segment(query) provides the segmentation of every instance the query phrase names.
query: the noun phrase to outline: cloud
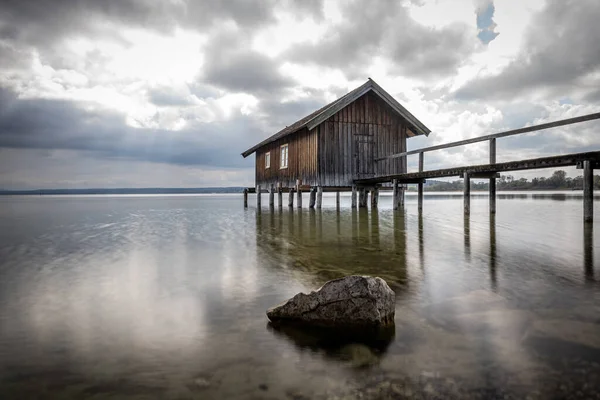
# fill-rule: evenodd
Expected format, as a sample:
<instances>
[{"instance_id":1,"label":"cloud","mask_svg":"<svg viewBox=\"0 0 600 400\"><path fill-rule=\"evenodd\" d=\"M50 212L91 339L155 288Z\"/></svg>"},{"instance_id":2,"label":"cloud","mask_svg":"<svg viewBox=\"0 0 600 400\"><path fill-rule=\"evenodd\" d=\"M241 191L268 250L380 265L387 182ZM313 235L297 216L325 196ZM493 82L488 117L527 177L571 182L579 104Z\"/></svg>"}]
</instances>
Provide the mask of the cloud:
<instances>
[{"instance_id":1,"label":"cloud","mask_svg":"<svg viewBox=\"0 0 600 400\"><path fill-rule=\"evenodd\" d=\"M314 43L306 43L295 46L286 53L285 57L297 63L315 64L328 68L341 68L350 79L365 79L364 72L378 57L391 60L394 72L402 73L414 78L423 78L442 75L453 74L466 57L475 50L466 25L458 23L438 28L423 25L415 21L404 4L396 1L387 1L375 2L366 7L362 1L356 0L343 5L340 10L342 14L340 21L328 28L322 39Z\"/></svg>"},{"instance_id":2,"label":"cloud","mask_svg":"<svg viewBox=\"0 0 600 400\"><path fill-rule=\"evenodd\" d=\"M564 97L565 95L593 99L593 93L600 84L600 48L597 44L597 39L600 35L600 2L593 0L579 0L575 1L549 0L544 8L533 16L531 25L526 34L525 46L514 59L498 75L477 77L463 85L455 94L458 99L508 99L518 96Z\"/></svg>"},{"instance_id":3,"label":"cloud","mask_svg":"<svg viewBox=\"0 0 600 400\"><path fill-rule=\"evenodd\" d=\"M204 70L203 80L227 90L235 92L241 92L252 93L260 91L264 91L268 92L282 89L286 87L293 86L294 82L292 79L283 76L278 70L277 63L264 55L250 50L223 52L220 54L211 54Z\"/></svg>"},{"instance_id":4,"label":"cloud","mask_svg":"<svg viewBox=\"0 0 600 400\"><path fill-rule=\"evenodd\" d=\"M4 89L0 89L0 148L42 149L51 150L56 149L85 151L97 158L117 160L123 159L180 165L210 166L224 168L249 166L239 156L240 148L251 145L262 136L262 129L257 121L241 114L235 114L228 120L223 121L203 122L193 121L180 131L136 128L127 125L124 116L118 112L99 109L84 109L90 104L76 104L70 101L38 99L18 99L16 95Z\"/></svg>"}]
</instances>

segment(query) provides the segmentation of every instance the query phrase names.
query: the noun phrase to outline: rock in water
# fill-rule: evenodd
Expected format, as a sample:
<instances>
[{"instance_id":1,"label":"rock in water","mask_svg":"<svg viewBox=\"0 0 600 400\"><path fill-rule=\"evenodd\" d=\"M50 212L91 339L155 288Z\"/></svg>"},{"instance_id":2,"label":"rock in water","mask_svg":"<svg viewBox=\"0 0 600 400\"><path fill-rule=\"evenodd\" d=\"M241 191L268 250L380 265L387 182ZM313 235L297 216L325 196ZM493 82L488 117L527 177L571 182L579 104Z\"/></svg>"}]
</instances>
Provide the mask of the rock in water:
<instances>
[{"instance_id":1,"label":"rock in water","mask_svg":"<svg viewBox=\"0 0 600 400\"><path fill-rule=\"evenodd\" d=\"M348 276L343 278L328 281L319 289L308 294L300 293L287 301L268 310L267 315L272 322L293 322L311 325L329 327L376 327L393 325L395 310L395 294L383 279L378 277L360 276Z\"/></svg>"}]
</instances>

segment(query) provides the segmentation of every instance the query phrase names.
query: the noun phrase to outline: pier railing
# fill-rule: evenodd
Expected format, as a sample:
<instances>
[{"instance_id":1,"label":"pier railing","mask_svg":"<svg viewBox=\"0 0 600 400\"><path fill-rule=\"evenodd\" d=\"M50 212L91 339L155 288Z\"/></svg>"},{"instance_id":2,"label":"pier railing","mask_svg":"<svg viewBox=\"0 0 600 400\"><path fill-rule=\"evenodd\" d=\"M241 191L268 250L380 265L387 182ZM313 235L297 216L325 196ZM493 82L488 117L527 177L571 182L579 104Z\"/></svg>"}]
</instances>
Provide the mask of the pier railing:
<instances>
[{"instance_id":1,"label":"pier railing","mask_svg":"<svg viewBox=\"0 0 600 400\"><path fill-rule=\"evenodd\" d=\"M546 168L555 166L576 165L584 169L584 221L593 221L593 169L600 165L600 152L595 152L572 154L498 164L496 162L496 139L511 136L589 121L600 119L600 112L586 115L502 132L399 153L376 159L376 161L380 161L404 157L415 154L419 154L418 173L406 173L392 176L378 177L358 182L365 184L394 180L394 193L396 193L399 183L418 183L418 207L421 211L423 204L423 184L426 178L431 178L460 175L464 178L464 208L467 215L470 211L470 178L489 178L490 206L490 213L496 213L496 176L499 171L508 171L538 168ZM489 141L489 165L475 165L431 171L424 171L424 153L449 148L467 145L485 141ZM396 209L396 200L393 205Z\"/></svg>"}]
</instances>

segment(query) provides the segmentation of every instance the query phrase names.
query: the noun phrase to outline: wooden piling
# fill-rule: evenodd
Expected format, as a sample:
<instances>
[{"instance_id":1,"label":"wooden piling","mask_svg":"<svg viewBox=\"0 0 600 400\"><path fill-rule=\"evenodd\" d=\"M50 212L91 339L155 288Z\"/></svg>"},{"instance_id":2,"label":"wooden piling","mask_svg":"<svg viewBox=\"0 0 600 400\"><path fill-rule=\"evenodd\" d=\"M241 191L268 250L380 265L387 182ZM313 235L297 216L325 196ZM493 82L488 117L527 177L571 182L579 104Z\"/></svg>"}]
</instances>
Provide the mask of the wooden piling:
<instances>
[{"instance_id":1,"label":"wooden piling","mask_svg":"<svg viewBox=\"0 0 600 400\"><path fill-rule=\"evenodd\" d=\"M422 211L423 207L423 185L424 185L423 181L420 181L418 184L418 210L421 211Z\"/></svg>"},{"instance_id":2,"label":"wooden piling","mask_svg":"<svg viewBox=\"0 0 600 400\"><path fill-rule=\"evenodd\" d=\"M311 209L315 207L316 193L316 187L311 187L309 197L309 208L311 208Z\"/></svg>"},{"instance_id":3,"label":"wooden piling","mask_svg":"<svg viewBox=\"0 0 600 400\"><path fill-rule=\"evenodd\" d=\"M464 172L463 179L464 177L464 213L469 215L470 211L470 177L468 172Z\"/></svg>"},{"instance_id":4,"label":"wooden piling","mask_svg":"<svg viewBox=\"0 0 600 400\"><path fill-rule=\"evenodd\" d=\"M336 208L339 209L340 207L340 191L338 191L340 190L336 191Z\"/></svg>"},{"instance_id":5,"label":"wooden piling","mask_svg":"<svg viewBox=\"0 0 600 400\"><path fill-rule=\"evenodd\" d=\"M294 198L294 188L289 188L288 203L288 207L293 208Z\"/></svg>"},{"instance_id":6,"label":"wooden piling","mask_svg":"<svg viewBox=\"0 0 600 400\"><path fill-rule=\"evenodd\" d=\"M583 167L584 171L583 177L584 217L584 222L593 222L593 170L592 161L586 159L583 163Z\"/></svg>"},{"instance_id":7,"label":"wooden piling","mask_svg":"<svg viewBox=\"0 0 600 400\"><path fill-rule=\"evenodd\" d=\"M244 206L244 208L248 208L248 190L246 187L243 192Z\"/></svg>"},{"instance_id":8,"label":"wooden piling","mask_svg":"<svg viewBox=\"0 0 600 400\"><path fill-rule=\"evenodd\" d=\"M393 179L393 210L397 210L403 207L403 197L404 193L402 191L397 179Z\"/></svg>"},{"instance_id":9,"label":"wooden piling","mask_svg":"<svg viewBox=\"0 0 600 400\"><path fill-rule=\"evenodd\" d=\"M357 209L357 188L356 186L352 186L351 203L351 208L355 209L356 207Z\"/></svg>"},{"instance_id":10,"label":"wooden piling","mask_svg":"<svg viewBox=\"0 0 600 400\"><path fill-rule=\"evenodd\" d=\"M376 187L371 190L371 207L372 209L376 209L378 206L379 193L379 189L380 188Z\"/></svg>"},{"instance_id":11,"label":"wooden piling","mask_svg":"<svg viewBox=\"0 0 600 400\"><path fill-rule=\"evenodd\" d=\"M496 178L492 176L489 180L489 208L490 214L496 214ZM491 138L490 141L490 164L496 164L496 138Z\"/></svg>"},{"instance_id":12,"label":"wooden piling","mask_svg":"<svg viewBox=\"0 0 600 400\"><path fill-rule=\"evenodd\" d=\"M277 185L278 203L278 207L281 208L282 208L283 202L283 198L282 183L280 182L279 181Z\"/></svg>"},{"instance_id":13,"label":"wooden piling","mask_svg":"<svg viewBox=\"0 0 600 400\"><path fill-rule=\"evenodd\" d=\"M367 206L367 191L365 187L360 187L359 190L359 208L366 208Z\"/></svg>"},{"instance_id":14,"label":"wooden piling","mask_svg":"<svg viewBox=\"0 0 600 400\"><path fill-rule=\"evenodd\" d=\"M317 194L316 205L317 209L321 209L322 207L323 188L322 186L318 186L317 189Z\"/></svg>"},{"instance_id":15,"label":"wooden piling","mask_svg":"<svg viewBox=\"0 0 600 400\"><path fill-rule=\"evenodd\" d=\"M261 187L260 185L256 185L256 194L257 208L260 209L261 207Z\"/></svg>"},{"instance_id":16,"label":"wooden piling","mask_svg":"<svg viewBox=\"0 0 600 400\"><path fill-rule=\"evenodd\" d=\"M302 180L300 179L298 179L296 183L297 204L297 208L302 208L302 192L301 188Z\"/></svg>"},{"instance_id":17,"label":"wooden piling","mask_svg":"<svg viewBox=\"0 0 600 400\"><path fill-rule=\"evenodd\" d=\"M274 196L275 188L274 184L270 184L269 191L269 206L270 208L274 208Z\"/></svg>"}]
</instances>

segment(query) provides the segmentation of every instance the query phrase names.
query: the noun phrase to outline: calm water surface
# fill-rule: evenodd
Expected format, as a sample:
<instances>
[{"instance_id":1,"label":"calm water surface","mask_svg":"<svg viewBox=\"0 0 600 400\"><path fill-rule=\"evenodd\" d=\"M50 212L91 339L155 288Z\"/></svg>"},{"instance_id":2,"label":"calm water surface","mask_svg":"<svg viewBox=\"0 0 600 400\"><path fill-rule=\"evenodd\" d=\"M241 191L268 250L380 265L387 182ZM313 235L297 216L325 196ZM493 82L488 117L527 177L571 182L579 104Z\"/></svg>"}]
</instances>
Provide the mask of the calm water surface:
<instances>
[{"instance_id":1,"label":"calm water surface","mask_svg":"<svg viewBox=\"0 0 600 400\"><path fill-rule=\"evenodd\" d=\"M473 195L471 218L463 217L461 196L427 194L422 215L417 212L415 196L407 196L405 213L393 213L389 196L381 196L379 211L351 211L348 197L342 197L342 211L336 211L333 197L326 196L323 211L243 208L241 195L16 197L0 197L0 398L248 399L399 398L600 398L600 270L594 266L600 241L599 223L584 228L581 198L571 194L516 194L500 195L495 218L488 216L486 196ZM264 310L302 291L314 290L329 279L351 274L377 275L385 279L396 293L396 334L378 343L350 343L322 338L309 332L275 330L268 323Z\"/></svg>"}]
</instances>

